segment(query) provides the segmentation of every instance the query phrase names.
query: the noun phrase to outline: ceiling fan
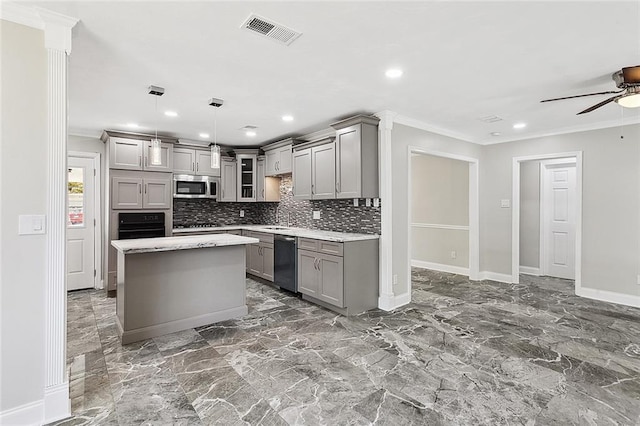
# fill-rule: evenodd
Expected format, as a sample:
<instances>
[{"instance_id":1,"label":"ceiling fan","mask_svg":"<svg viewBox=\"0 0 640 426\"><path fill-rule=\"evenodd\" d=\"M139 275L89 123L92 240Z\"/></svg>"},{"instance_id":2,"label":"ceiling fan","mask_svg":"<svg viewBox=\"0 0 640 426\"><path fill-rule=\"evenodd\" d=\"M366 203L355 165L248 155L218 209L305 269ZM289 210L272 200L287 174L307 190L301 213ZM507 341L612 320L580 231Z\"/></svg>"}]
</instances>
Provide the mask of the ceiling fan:
<instances>
[{"instance_id":1,"label":"ceiling fan","mask_svg":"<svg viewBox=\"0 0 640 426\"><path fill-rule=\"evenodd\" d=\"M624 107L631 108L640 107L640 65L635 66L626 67L612 74L612 78L620 90L618 91L608 91L593 93L564 97L543 100L540 102L548 102L583 97L608 94L616 94L616 95L594 105L576 114L578 115L588 113L593 111L613 101Z\"/></svg>"}]
</instances>

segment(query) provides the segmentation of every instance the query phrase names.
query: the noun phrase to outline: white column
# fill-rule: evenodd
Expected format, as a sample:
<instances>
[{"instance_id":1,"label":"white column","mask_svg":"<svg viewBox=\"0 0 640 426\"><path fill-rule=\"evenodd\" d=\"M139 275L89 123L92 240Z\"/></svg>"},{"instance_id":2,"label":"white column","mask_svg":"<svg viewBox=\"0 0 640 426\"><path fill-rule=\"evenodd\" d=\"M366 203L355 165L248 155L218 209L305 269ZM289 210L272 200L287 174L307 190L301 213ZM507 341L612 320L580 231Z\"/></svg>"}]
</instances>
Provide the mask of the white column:
<instances>
[{"instance_id":1,"label":"white column","mask_svg":"<svg viewBox=\"0 0 640 426\"><path fill-rule=\"evenodd\" d=\"M397 114L390 111L383 111L374 115L380 118L379 127L380 184L381 208L380 264L379 281L379 299L378 304L379 308L387 311L395 308L395 297L393 285L392 250L392 208L393 204L392 189L392 140L391 133L393 126L394 118Z\"/></svg>"},{"instance_id":2,"label":"white column","mask_svg":"<svg viewBox=\"0 0 640 426\"><path fill-rule=\"evenodd\" d=\"M36 10L44 23L45 37L45 47L47 51L47 151L48 170L47 193L47 249L45 293L45 372L44 395L44 422L50 422L70 416L69 382L66 373L66 237L67 131L68 122L67 97L68 78L67 73L68 60L67 56L71 50L71 30L77 20L42 9Z\"/></svg>"}]
</instances>

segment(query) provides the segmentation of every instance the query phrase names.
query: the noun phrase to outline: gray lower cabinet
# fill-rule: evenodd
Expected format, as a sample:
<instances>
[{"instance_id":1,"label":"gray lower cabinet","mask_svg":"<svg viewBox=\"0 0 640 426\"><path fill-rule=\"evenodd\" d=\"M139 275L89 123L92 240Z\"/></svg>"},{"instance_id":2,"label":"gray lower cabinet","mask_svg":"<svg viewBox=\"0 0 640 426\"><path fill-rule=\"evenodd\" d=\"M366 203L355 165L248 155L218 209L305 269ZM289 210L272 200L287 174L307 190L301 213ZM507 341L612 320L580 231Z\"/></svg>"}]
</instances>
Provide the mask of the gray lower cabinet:
<instances>
[{"instance_id":1,"label":"gray lower cabinet","mask_svg":"<svg viewBox=\"0 0 640 426\"><path fill-rule=\"evenodd\" d=\"M357 314L377 307L378 299L378 240L368 240L339 243L298 237L297 265L298 269L298 291L303 294L303 298L326 307L340 313L347 315Z\"/></svg>"},{"instance_id":2,"label":"gray lower cabinet","mask_svg":"<svg viewBox=\"0 0 640 426\"><path fill-rule=\"evenodd\" d=\"M247 273L264 279L273 282L274 278L274 251L273 236L272 234L249 231L245 231L242 235L260 239L259 243L247 245Z\"/></svg>"}]
</instances>

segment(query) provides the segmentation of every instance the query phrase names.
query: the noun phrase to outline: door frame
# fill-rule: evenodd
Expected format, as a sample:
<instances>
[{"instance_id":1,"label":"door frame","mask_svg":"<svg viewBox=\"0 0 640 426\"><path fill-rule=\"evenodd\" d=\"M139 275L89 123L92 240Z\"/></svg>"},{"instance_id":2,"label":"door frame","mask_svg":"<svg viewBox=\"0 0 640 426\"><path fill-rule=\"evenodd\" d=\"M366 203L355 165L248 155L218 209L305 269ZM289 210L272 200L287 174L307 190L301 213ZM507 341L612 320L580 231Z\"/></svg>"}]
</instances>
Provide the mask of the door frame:
<instances>
[{"instance_id":1,"label":"door frame","mask_svg":"<svg viewBox=\"0 0 640 426\"><path fill-rule=\"evenodd\" d=\"M94 239L94 267L96 271L94 279L94 289L104 289L104 281L102 273L102 218L101 201L102 197L101 188L101 153L95 152L67 151L67 160L71 157L92 159L95 172L94 181L94 210L95 214Z\"/></svg>"},{"instance_id":2,"label":"door frame","mask_svg":"<svg viewBox=\"0 0 640 426\"><path fill-rule=\"evenodd\" d=\"M539 180L540 202L540 208L539 219L540 223L539 228L539 267L540 275L547 275L548 273L547 266L545 238L548 223L545 219L545 209L547 200L545 194L546 185L550 184L547 176L548 166L563 166L563 165L576 167L576 157L570 157L568 158L563 158L540 161L540 175ZM576 196L577 194L577 167L576 169ZM574 245L577 246L577 245L574 241Z\"/></svg>"},{"instance_id":3,"label":"door frame","mask_svg":"<svg viewBox=\"0 0 640 426\"><path fill-rule=\"evenodd\" d=\"M411 277L411 263L412 239L411 235L412 221L412 167L411 156L414 154L441 157L461 161L468 163L469 169L469 223L468 227L469 241L469 279L473 281L480 281L479 261L479 160L476 158L439 151L413 146L408 146L408 168L407 172L408 180L408 205L407 218L408 236L407 240L408 246L407 266L408 270L408 277ZM408 289L410 294L411 288Z\"/></svg>"},{"instance_id":4,"label":"door frame","mask_svg":"<svg viewBox=\"0 0 640 426\"><path fill-rule=\"evenodd\" d=\"M513 157L512 168L512 258L511 262L512 266L511 283L519 283L520 265L520 181L520 164L525 161L564 159L575 158L576 170L576 223L575 246L575 291L577 294L581 287L582 253L582 175L583 155L583 151L572 151L559 153L534 155L517 157Z\"/></svg>"}]
</instances>

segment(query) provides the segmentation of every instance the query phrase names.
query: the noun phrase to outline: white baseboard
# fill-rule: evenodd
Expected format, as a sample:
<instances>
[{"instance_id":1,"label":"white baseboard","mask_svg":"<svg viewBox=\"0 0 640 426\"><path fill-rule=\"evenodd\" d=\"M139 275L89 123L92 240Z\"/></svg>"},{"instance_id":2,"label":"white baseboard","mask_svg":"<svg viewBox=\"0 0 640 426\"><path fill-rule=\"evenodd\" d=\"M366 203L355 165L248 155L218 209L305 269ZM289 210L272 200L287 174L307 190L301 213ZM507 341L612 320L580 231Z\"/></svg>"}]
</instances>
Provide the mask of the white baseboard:
<instances>
[{"instance_id":1,"label":"white baseboard","mask_svg":"<svg viewBox=\"0 0 640 426\"><path fill-rule=\"evenodd\" d=\"M580 288L576 288L576 295L583 297L601 301L625 305L640 308L640 296L636 295L631 295L603 290L582 287Z\"/></svg>"},{"instance_id":2,"label":"white baseboard","mask_svg":"<svg viewBox=\"0 0 640 426\"><path fill-rule=\"evenodd\" d=\"M490 280L498 282L507 283L512 283L512 276L508 274L497 273L489 271L481 271L479 274L479 279L482 280Z\"/></svg>"},{"instance_id":3,"label":"white baseboard","mask_svg":"<svg viewBox=\"0 0 640 426\"><path fill-rule=\"evenodd\" d=\"M45 388L44 397L44 423L46 424L71 417L71 403L69 395L69 384L67 380L66 382Z\"/></svg>"},{"instance_id":4,"label":"white baseboard","mask_svg":"<svg viewBox=\"0 0 640 426\"><path fill-rule=\"evenodd\" d=\"M540 268L536 267L520 266L518 271L522 274L532 275L537 276L541 276L542 272Z\"/></svg>"},{"instance_id":5,"label":"white baseboard","mask_svg":"<svg viewBox=\"0 0 640 426\"><path fill-rule=\"evenodd\" d=\"M417 260L411 260L411 266L421 268L433 270L443 272L456 274L460 275L469 276L469 268L462 267L456 266L423 261Z\"/></svg>"},{"instance_id":6,"label":"white baseboard","mask_svg":"<svg viewBox=\"0 0 640 426\"><path fill-rule=\"evenodd\" d=\"M410 303L411 299L411 293L410 292L397 295L389 295L386 297L380 296L378 300L378 305L379 309L386 311L390 311Z\"/></svg>"},{"instance_id":7,"label":"white baseboard","mask_svg":"<svg viewBox=\"0 0 640 426\"><path fill-rule=\"evenodd\" d=\"M0 425L9 425L13 426L22 425L38 425L43 424L44 400L39 400L0 412Z\"/></svg>"}]
</instances>

